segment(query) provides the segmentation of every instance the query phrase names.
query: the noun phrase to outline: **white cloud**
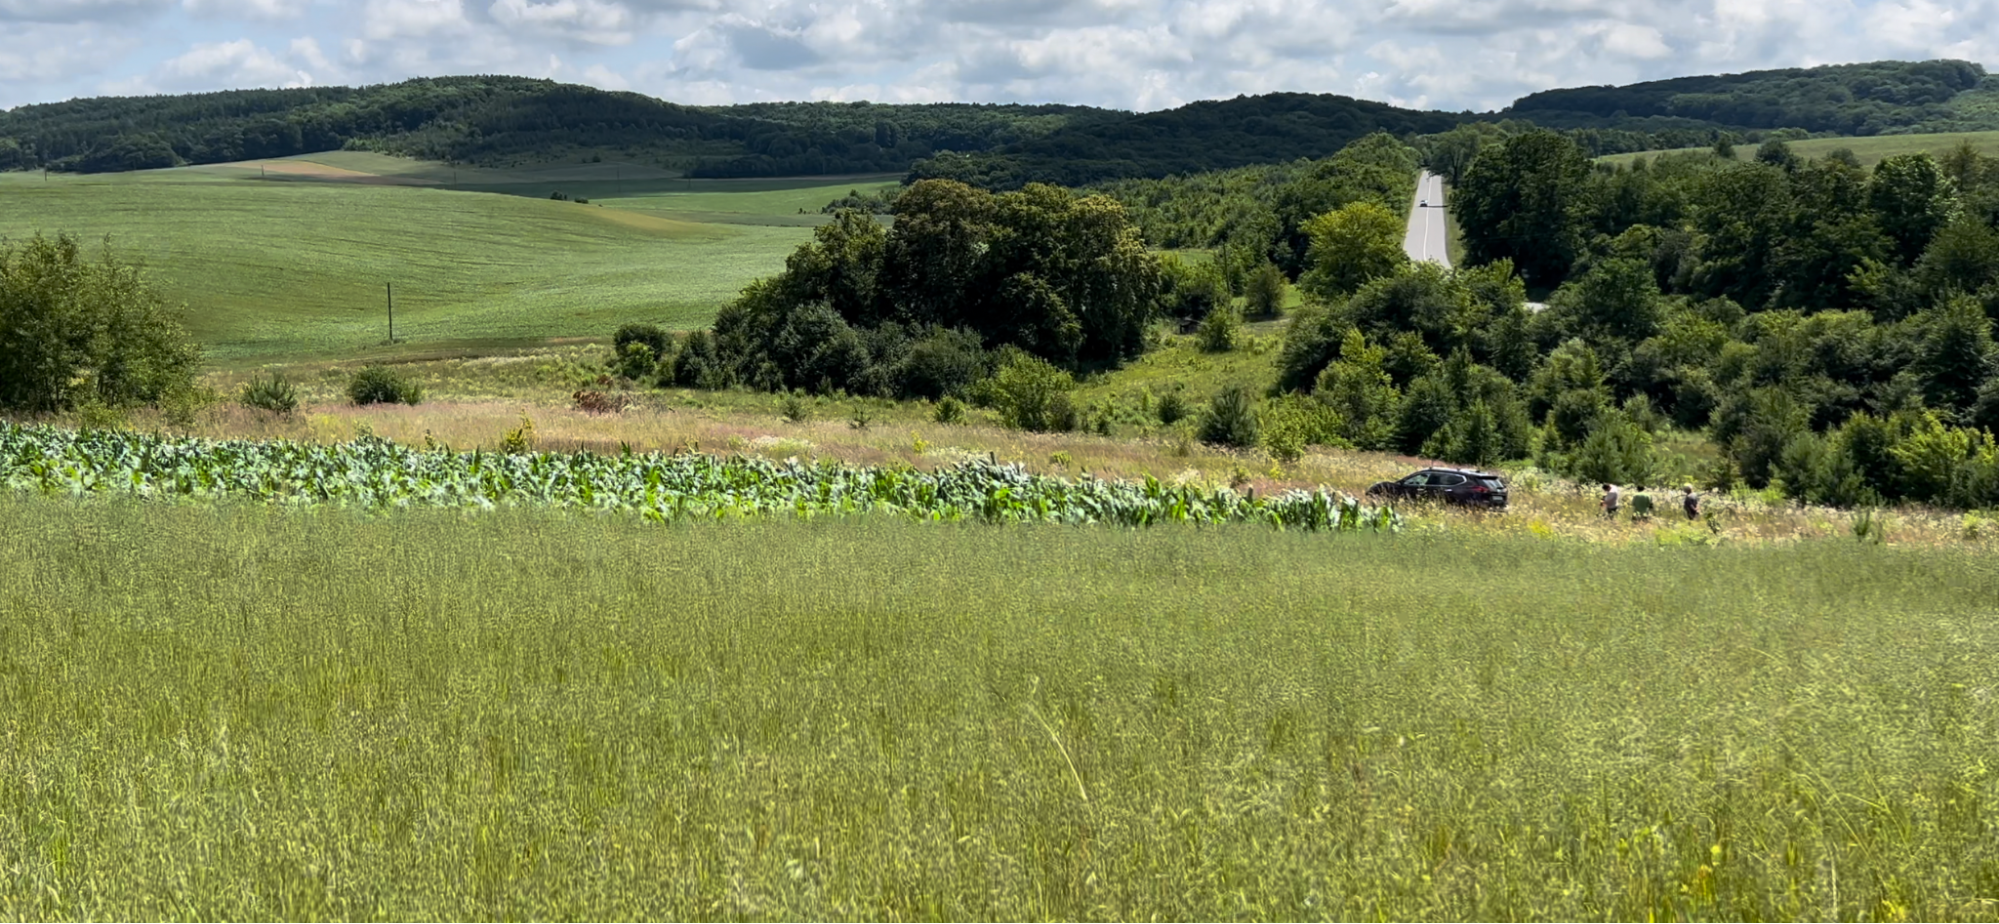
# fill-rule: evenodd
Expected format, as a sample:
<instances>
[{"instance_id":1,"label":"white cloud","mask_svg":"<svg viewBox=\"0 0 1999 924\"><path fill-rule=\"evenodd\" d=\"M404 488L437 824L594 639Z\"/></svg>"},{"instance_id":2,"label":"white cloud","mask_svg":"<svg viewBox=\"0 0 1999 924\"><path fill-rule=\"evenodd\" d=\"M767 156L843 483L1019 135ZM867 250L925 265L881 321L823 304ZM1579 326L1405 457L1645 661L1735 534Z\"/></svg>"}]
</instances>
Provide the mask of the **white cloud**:
<instances>
[{"instance_id":1,"label":"white cloud","mask_svg":"<svg viewBox=\"0 0 1999 924\"><path fill-rule=\"evenodd\" d=\"M551 0L545 3L534 0L495 0L488 10L496 21L516 31L538 33L601 45L622 45L632 41L635 18L631 11L619 4L590 0Z\"/></svg>"},{"instance_id":2,"label":"white cloud","mask_svg":"<svg viewBox=\"0 0 1999 924\"><path fill-rule=\"evenodd\" d=\"M0 22L83 23L121 23L146 18L169 9L174 0L0 0Z\"/></svg>"},{"instance_id":3,"label":"white cloud","mask_svg":"<svg viewBox=\"0 0 1999 924\"><path fill-rule=\"evenodd\" d=\"M363 33L369 39L424 38L465 32L468 25L461 0L367 0L362 13Z\"/></svg>"},{"instance_id":4,"label":"white cloud","mask_svg":"<svg viewBox=\"0 0 1999 924\"><path fill-rule=\"evenodd\" d=\"M292 58L303 62L314 70L324 73L333 72L336 68L323 52L315 38L307 36L293 39L289 45L289 52Z\"/></svg>"},{"instance_id":5,"label":"white cloud","mask_svg":"<svg viewBox=\"0 0 1999 924\"><path fill-rule=\"evenodd\" d=\"M254 20L289 20L298 18L306 12L312 0L182 0L182 8L197 16L213 18L236 18Z\"/></svg>"},{"instance_id":6,"label":"white cloud","mask_svg":"<svg viewBox=\"0 0 1999 924\"><path fill-rule=\"evenodd\" d=\"M166 87L202 90L226 87L288 87L311 86L315 81L310 73L295 67L246 38L227 42L198 44L185 53L163 63L156 71L158 82Z\"/></svg>"},{"instance_id":7,"label":"white cloud","mask_svg":"<svg viewBox=\"0 0 1999 924\"><path fill-rule=\"evenodd\" d=\"M100 93L105 62L122 60L139 50L143 43L125 32L95 29L86 24L13 23L0 28L0 110L28 103L47 102Z\"/></svg>"},{"instance_id":8,"label":"white cloud","mask_svg":"<svg viewBox=\"0 0 1999 924\"><path fill-rule=\"evenodd\" d=\"M1603 33L1603 50L1612 55L1649 60L1659 59L1671 55L1672 51L1657 28L1623 23L1616 23L1608 26Z\"/></svg>"}]
</instances>

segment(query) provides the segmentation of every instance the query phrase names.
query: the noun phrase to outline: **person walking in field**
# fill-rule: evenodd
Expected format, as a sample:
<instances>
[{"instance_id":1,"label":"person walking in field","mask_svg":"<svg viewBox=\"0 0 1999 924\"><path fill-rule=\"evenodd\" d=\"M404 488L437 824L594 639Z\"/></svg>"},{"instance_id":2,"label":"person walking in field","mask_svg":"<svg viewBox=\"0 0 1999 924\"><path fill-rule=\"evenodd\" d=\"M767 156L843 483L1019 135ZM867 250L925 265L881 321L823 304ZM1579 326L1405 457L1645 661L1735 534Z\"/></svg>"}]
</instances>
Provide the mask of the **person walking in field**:
<instances>
[{"instance_id":1,"label":"person walking in field","mask_svg":"<svg viewBox=\"0 0 1999 924\"><path fill-rule=\"evenodd\" d=\"M1600 504L1607 518L1615 519L1618 512L1620 499L1618 488L1613 484L1605 483L1603 487L1604 491Z\"/></svg>"},{"instance_id":2,"label":"person walking in field","mask_svg":"<svg viewBox=\"0 0 1999 924\"><path fill-rule=\"evenodd\" d=\"M1700 497L1694 492L1692 484L1684 484L1683 489L1682 505L1687 520L1695 520L1700 518Z\"/></svg>"},{"instance_id":3,"label":"person walking in field","mask_svg":"<svg viewBox=\"0 0 1999 924\"><path fill-rule=\"evenodd\" d=\"M1630 502L1635 520L1649 520L1653 514L1655 509L1654 502L1647 492L1647 486L1640 484Z\"/></svg>"}]
</instances>

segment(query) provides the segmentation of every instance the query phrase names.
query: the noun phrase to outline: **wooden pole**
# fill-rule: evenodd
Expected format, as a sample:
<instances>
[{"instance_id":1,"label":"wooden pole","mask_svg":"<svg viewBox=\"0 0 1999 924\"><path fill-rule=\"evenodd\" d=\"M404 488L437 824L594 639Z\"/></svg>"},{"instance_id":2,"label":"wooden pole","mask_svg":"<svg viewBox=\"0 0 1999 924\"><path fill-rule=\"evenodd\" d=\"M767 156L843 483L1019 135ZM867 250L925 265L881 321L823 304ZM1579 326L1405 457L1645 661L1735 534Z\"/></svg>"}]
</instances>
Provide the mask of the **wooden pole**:
<instances>
[{"instance_id":1,"label":"wooden pole","mask_svg":"<svg viewBox=\"0 0 1999 924\"><path fill-rule=\"evenodd\" d=\"M389 339L392 345L395 341L393 323L393 287L392 283L385 283L387 294Z\"/></svg>"}]
</instances>

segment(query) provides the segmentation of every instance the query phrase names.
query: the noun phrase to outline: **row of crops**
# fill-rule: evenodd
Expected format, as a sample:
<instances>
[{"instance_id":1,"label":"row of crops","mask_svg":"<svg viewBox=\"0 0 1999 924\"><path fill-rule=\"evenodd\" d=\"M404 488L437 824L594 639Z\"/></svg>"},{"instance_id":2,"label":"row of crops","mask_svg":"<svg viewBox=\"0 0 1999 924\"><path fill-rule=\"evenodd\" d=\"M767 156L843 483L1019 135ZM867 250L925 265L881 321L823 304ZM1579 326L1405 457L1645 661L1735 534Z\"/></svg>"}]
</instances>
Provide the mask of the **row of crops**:
<instances>
[{"instance_id":1,"label":"row of crops","mask_svg":"<svg viewBox=\"0 0 1999 924\"><path fill-rule=\"evenodd\" d=\"M1400 518L1390 507L1366 505L1343 493L1321 489L1262 496L1221 487L1034 475L1017 465L971 460L933 471L701 454L488 453L419 448L373 438L328 445L286 441L213 440L119 431L84 431L0 422L0 484L10 491L60 495L124 494L143 497L242 498L276 503L364 508L545 506L634 513L656 521L739 516L815 516L872 512L929 520L1028 521L1136 526L1165 522L1254 522L1307 530L1397 530Z\"/></svg>"}]
</instances>

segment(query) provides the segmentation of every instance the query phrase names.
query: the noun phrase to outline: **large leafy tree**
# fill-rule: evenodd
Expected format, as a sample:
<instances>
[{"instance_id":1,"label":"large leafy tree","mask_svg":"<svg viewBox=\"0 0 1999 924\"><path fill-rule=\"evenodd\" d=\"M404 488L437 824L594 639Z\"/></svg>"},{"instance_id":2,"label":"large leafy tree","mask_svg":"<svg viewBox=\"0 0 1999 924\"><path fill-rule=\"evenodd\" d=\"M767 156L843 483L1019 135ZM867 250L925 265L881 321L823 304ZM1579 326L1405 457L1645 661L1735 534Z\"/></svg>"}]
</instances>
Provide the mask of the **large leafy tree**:
<instances>
[{"instance_id":1,"label":"large leafy tree","mask_svg":"<svg viewBox=\"0 0 1999 924\"><path fill-rule=\"evenodd\" d=\"M1546 130L1523 133L1480 152L1457 189L1453 203L1470 262L1479 263L1509 258L1529 285L1552 287L1564 279L1583 244L1581 232L1590 167L1582 149L1566 137Z\"/></svg>"},{"instance_id":2,"label":"large leafy tree","mask_svg":"<svg viewBox=\"0 0 1999 924\"><path fill-rule=\"evenodd\" d=\"M1635 343L1655 334L1664 315L1661 296L1649 267L1633 259L1614 258L1596 262L1583 274L1571 280L1555 293L1549 303L1547 323L1555 324L1562 338L1579 337L1596 344L1611 342Z\"/></svg>"},{"instance_id":3,"label":"large leafy tree","mask_svg":"<svg viewBox=\"0 0 1999 924\"><path fill-rule=\"evenodd\" d=\"M89 259L76 239L66 234L51 238L38 234L22 243L0 247L0 409L34 412L60 411L85 403L121 406L155 402L191 385L200 358L181 321L181 309L167 304L133 267L118 263L107 244L99 259Z\"/></svg>"},{"instance_id":4,"label":"large leafy tree","mask_svg":"<svg viewBox=\"0 0 1999 924\"><path fill-rule=\"evenodd\" d=\"M1346 297L1371 280L1391 274L1408 259L1403 247L1405 223L1396 213L1374 202L1355 202L1311 219L1303 227L1311 242L1308 254L1308 268L1299 284L1302 290L1322 300L1331 301Z\"/></svg>"},{"instance_id":5,"label":"large leafy tree","mask_svg":"<svg viewBox=\"0 0 1999 924\"><path fill-rule=\"evenodd\" d=\"M1994 345L1991 322L1982 308L1974 299L1958 295L1911 321L1924 329L1914 366L1923 379L1925 396L1931 406L1952 413L1967 411L1977 402L1979 389L1993 374Z\"/></svg>"},{"instance_id":6,"label":"large leafy tree","mask_svg":"<svg viewBox=\"0 0 1999 924\"><path fill-rule=\"evenodd\" d=\"M1952 219L1955 209L1955 185L1936 161L1925 153L1887 157L1876 166L1868 187L1868 202L1882 228L1893 242L1893 254L1902 265L1912 264L1928 246L1931 239Z\"/></svg>"},{"instance_id":7,"label":"large leafy tree","mask_svg":"<svg viewBox=\"0 0 1999 924\"><path fill-rule=\"evenodd\" d=\"M1790 184L1781 170L1758 164L1742 164L1712 173L1701 182L1693 212L1693 224L1700 241L1701 258L1693 282L1696 290L1711 297L1725 297L1745 306L1761 307L1769 301L1779 282L1773 264L1778 244L1784 240L1795 216Z\"/></svg>"}]
</instances>

